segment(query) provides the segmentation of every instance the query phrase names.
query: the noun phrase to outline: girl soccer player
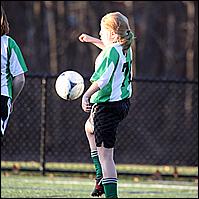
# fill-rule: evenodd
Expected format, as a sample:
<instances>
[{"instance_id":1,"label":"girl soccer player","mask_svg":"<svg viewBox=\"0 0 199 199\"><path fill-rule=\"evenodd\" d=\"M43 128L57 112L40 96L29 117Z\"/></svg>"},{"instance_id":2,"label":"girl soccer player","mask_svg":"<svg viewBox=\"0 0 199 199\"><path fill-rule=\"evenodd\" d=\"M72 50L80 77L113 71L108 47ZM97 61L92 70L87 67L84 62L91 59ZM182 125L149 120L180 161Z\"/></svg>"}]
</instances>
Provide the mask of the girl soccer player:
<instances>
[{"instance_id":1,"label":"girl soccer player","mask_svg":"<svg viewBox=\"0 0 199 199\"><path fill-rule=\"evenodd\" d=\"M119 124L127 115L129 110L130 104L129 98L132 96L132 87L131 83L132 75L132 54L131 45L134 39L134 35L130 28L127 17L119 12L113 12L105 15L101 20L101 26L100 35L101 39L95 38L86 34L81 34L78 39L82 42L89 42L102 49L95 62L95 71L90 80L92 84L83 95L82 100L82 109L86 112L90 112L90 115L85 124L85 130L89 142L91 153L91 157L95 166L96 172L96 185L94 191L92 192L92 196L101 196L104 192L106 198L118 198L117 187L117 173L113 157L116 138L116 132Z\"/></svg>"},{"instance_id":2,"label":"girl soccer player","mask_svg":"<svg viewBox=\"0 0 199 199\"><path fill-rule=\"evenodd\" d=\"M24 86L25 82L25 78L24 74L27 70L26 64L25 63L21 52L18 46L14 40L9 36L6 35L9 33L9 25L5 12L1 5L1 136L2 138L4 134L6 129L10 114L13 108L14 103L21 92Z\"/></svg>"}]
</instances>

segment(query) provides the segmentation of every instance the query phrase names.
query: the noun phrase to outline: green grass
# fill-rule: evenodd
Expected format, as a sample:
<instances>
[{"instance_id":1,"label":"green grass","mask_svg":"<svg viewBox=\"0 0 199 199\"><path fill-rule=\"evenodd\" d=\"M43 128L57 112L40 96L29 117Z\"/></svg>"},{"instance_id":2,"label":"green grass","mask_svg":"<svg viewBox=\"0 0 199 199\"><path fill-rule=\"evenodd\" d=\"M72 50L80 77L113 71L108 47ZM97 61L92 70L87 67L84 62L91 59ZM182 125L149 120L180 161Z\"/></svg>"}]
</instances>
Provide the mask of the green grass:
<instances>
[{"instance_id":1,"label":"green grass","mask_svg":"<svg viewBox=\"0 0 199 199\"><path fill-rule=\"evenodd\" d=\"M90 193L93 188L94 184L94 179L89 179L89 176L85 177L68 177L64 176L60 177L54 176L49 174L48 176L32 175L14 175L11 173L2 173L1 178L1 198L91 198ZM118 184L118 192L120 198L198 198L198 186L197 182L158 181L154 181L148 180L136 182L131 179L119 179Z\"/></svg>"}]
</instances>

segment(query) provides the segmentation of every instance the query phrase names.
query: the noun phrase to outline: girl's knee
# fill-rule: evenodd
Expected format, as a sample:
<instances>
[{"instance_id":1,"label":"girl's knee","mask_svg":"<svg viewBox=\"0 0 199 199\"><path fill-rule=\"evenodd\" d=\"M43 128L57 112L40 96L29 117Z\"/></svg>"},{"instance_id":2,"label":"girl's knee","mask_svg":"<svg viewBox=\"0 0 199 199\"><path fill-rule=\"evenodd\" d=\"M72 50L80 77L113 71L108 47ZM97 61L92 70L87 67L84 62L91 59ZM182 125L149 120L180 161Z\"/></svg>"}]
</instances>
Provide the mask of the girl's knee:
<instances>
[{"instance_id":1,"label":"girl's knee","mask_svg":"<svg viewBox=\"0 0 199 199\"><path fill-rule=\"evenodd\" d=\"M85 132L88 133L92 134L93 132L93 127L89 120L90 119L88 119L85 124Z\"/></svg>"}]
</instances>

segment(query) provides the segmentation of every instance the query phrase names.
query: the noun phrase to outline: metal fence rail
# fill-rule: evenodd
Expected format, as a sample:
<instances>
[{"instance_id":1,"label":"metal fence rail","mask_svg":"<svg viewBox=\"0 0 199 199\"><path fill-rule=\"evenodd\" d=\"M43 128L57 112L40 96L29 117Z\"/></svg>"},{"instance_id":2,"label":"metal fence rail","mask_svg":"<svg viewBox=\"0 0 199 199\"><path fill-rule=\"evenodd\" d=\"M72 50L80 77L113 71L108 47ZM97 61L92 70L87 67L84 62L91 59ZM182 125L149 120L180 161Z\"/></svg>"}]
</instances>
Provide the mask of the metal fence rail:
<instances>
[{"instance_id":1,"label":"metal fence rail","mask_svg":"<svg viewBox=\"0 0 199 199\"><path fill-rule=\"evenodd\" d=\"M150 80L134 79L134 95L131 99L131 108L128 116L121 124L118 129L117 139L115 153L115 160L117 164L142 164L165 165L175 165L198 166L198 82L181 81L173 80ZM57 95L54 88L56 77L27 76L26 85L14 108L14 113L12 114L6 134L1 144L1 161L33 161L40 162L44 169L47 162L66 162L91 163L90 153L87 139L84 130L84 124L89 114L83 112L81 108L81 99L69 102L62 99ZM89 82L87 78L85 82L88 88Z\"/></svg>"}]
</instances>

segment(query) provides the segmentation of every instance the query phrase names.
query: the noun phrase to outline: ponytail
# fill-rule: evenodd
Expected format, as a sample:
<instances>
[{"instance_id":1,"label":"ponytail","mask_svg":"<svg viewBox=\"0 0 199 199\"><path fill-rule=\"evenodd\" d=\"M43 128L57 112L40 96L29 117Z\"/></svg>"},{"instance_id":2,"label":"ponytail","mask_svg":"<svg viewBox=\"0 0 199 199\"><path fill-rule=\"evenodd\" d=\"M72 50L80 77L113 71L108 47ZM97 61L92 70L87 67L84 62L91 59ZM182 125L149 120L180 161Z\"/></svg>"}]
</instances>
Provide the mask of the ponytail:
<instances>
[{"instance_id":1,"label":"ponytail","mask_svg":"<svg viewBox=\"0 0 199 199\"><path fill-rule=\"evenodd\" d=\"M127 30L125 33L125 35L119 39L119 41L123 47L123 50L128 50L132 44L134 40L136 37L135 37L133 32L131 30Z\"/></svg>"}]
</instances>

